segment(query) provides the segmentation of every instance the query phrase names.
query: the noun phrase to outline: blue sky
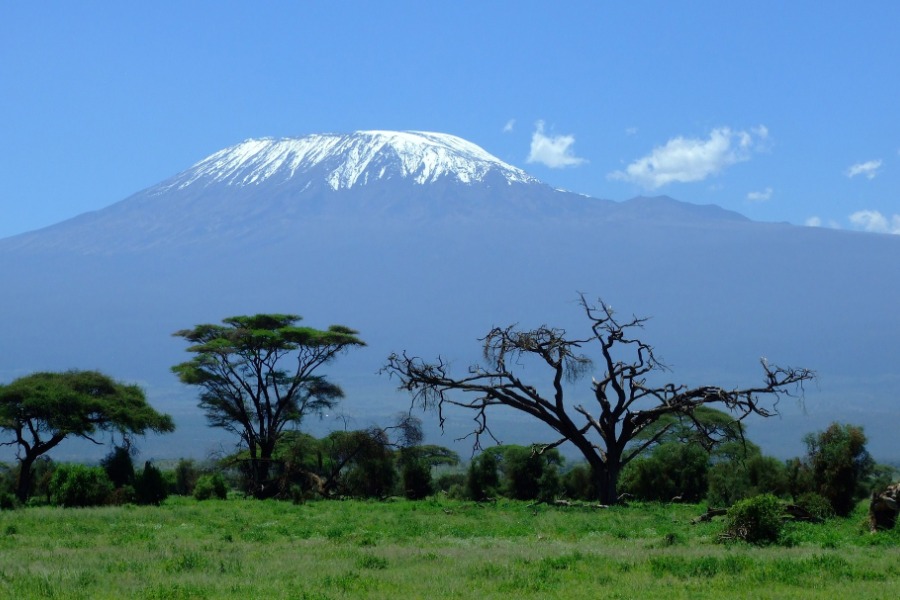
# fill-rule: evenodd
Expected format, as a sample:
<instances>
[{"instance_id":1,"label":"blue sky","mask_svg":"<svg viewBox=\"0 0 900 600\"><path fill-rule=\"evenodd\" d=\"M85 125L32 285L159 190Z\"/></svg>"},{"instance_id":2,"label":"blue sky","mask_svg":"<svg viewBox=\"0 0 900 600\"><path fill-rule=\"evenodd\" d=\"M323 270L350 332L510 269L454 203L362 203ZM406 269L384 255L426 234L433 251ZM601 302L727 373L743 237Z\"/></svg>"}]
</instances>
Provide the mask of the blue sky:
<instances>
[{"instance_id":1,"label":"blue sky","mask_svg":"<svg viewBox=\"0 0 900 600\"><path fill-rule=\"evenodd\" d=\"M555 186L612 200L661 194L696 203L714 203L758 219L900 234L900 2L705 2L418 2L5 2L0 5L0 238L34 229L110 204L177 173L215 151L248 138L373 129L408 129L453 133Z\"/></svg>"}]
</instances>

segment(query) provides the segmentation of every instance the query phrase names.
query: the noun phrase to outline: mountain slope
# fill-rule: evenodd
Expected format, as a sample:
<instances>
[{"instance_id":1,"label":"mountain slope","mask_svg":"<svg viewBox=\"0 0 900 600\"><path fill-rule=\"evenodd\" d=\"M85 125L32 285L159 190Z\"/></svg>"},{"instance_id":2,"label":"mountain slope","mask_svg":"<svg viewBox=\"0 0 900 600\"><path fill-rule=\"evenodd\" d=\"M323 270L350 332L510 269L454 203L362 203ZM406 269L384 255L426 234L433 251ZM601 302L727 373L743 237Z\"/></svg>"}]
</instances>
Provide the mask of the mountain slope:
<instances>
[{"instance_id":1,"label":"mountain slope","mask_svg":"<svg viewBox=\"0 0 900 600\"><path fill-rule=\"evenodd\" d=\"M754 222L714 206L697 206L663 197L611 202L552 189L458 138L433 134L364 132L350 135L247 142L219 152L174 177L107 208L35 232L0 240L0 356L0 382L38 369L99 368L119 378L142 382L156 407L174 414L181 430L162 441L147 440L145 450L166 456L201 455L222 441L197 412L194 392L178 384L168 367L185 359L184 348L170 333L195 324L253 312L301 313L312 327L341 322L358 329L369 347L340 358L327 370L349 393L343 409L354 427L364 427L408 408L408 398L377 373L388 352L404 350L426 357L445 356L461 369L479 358L478 338L494 325L556 325L580 335L585 324L574 302L578 292L600 296L625 312L652 317L645 334L674 372L663 376L677 382L745 385L759 378L758 358L816 369L821 377L804 404L782 403L783 418L752 426L750 437L783 456L800 453L802 434L837 419L866 425L876 456L891 457L889 426L896 418L896 338L900 328L900 289L888 270L900 255L900 238ZM507 442L530 442L545 434L518 415L506 413L497 429ZM451 433L435 442L449 444L469 427L469 414L450 419ZM575 399L588 403L589 381L571 385ZM310 421L312 429L335 425Z\"/></svg>"}]
</instances>

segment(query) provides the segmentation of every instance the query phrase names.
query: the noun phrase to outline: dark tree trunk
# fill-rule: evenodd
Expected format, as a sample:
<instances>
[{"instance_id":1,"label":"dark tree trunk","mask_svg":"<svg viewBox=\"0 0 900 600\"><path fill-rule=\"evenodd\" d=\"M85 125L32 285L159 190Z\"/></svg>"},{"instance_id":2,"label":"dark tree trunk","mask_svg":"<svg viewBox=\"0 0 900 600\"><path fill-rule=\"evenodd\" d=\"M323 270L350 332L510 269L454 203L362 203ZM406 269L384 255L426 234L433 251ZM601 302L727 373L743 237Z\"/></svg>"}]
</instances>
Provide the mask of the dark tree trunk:
<instances>
[{"instance_id":1,"label":"dark tree trunk","mask_svg":"<svg viewBox=\"0 0 900 600\"><path fill-rule=\"evenodd\" d=\"M615 442L608 442L605 456L598 466L594 466L594 472L598 486L599 500L603 505L612 505L618 503L618 479L620 475L622 467L622 451Z\"/></svg>"},{"instance_id":2,"label":"dark tree trunk","mask_svg":"<svg viewBox=\"0 0 900 600\"><path fill-rule=\"evenodd\" d=\"M32 479L32 468L37 456L26 455L20 462L20 468L17 480L16 493L19 502L24 503L27 501L31 491Z\"/></svg>"},{"instance_id":3,"label":"dark tree trunk","mask_svg":"<svg viewBox=\"0 0 900 600\"><path fill-rule=\"evenodd\" d=\"M598 484L599 498L600 503L606 505L612 505L618 503L618 493L617 486L620 469L617 463L604 465L602 469L598 470L596 475Z\"/></svg>"},{"instance_id":4,"label":"dark tree trunk","mask_svg":"<svg viewBox=\"0 0 900 600\"><path fill-rule=\"evenodd\" d=\"M249 491L256 499L264 499L276 496L279 492L279 487L275 482L270 480L271 476L272 459L275 444L273 443L262 444L251 450L251 456L249 472Z\"/></svg>"}]
</instances>

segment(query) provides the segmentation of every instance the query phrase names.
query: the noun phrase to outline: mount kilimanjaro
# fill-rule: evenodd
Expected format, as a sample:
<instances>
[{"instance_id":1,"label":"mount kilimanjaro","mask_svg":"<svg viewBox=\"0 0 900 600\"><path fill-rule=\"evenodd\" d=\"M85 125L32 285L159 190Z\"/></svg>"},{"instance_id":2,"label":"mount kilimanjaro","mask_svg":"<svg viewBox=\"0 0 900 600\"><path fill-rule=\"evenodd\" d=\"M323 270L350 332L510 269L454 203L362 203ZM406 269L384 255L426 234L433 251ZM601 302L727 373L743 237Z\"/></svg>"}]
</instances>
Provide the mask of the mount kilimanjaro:
<instances>
[{"instance_id":1,"label":"mount kilimanjaro","mask_svg":"<svg viewBox=\"0 0 900 600\"><path fill-rule=\"evenodd\" d=\"M802 434L838 420L865 425L875 456L899 459L890 442L897 411L896 339L900 328L900 295L892 267L900 253L900 237L755 222L715 206L698 206L663 197L614 202L556 190L461 138L435 133L371 131L349 134L249 140L216 153L171 178L108 207L40 230L0 240L0 328L0 382L38 370L97 368L117 378L142 383L152 404L176 417L177 434L143 443L144 450L159 457L200 456L221 441L204 423L192 391L179 385L168 369L187 356L172 331L233 315L266 312L299 313L315 328L339 321L357 329L369 346L330 365L329 373L348 393L342 411L354 427L364 427L408 408L408 399L376 372L391 351L406 350L430 359L441 353L462 368L478 359L478 338L496 324L555 325L576 333L586 325L575 301L580 291L640 316L652 316L644 334L672 369L671 381L739 386L759 378L758 358L815 369L821 377L802 404L782 403L782 417L751 425L750 436L768 451L785 456L800 454ZM540 440L543 432L517 414L495 426L508 443ZM436 443L448 444L467 429L469 415L462 415ZM337 425L327 419L309 427L327 429ZM589 380L572 386L589 396Z\"/></svg>"}]
</instances>

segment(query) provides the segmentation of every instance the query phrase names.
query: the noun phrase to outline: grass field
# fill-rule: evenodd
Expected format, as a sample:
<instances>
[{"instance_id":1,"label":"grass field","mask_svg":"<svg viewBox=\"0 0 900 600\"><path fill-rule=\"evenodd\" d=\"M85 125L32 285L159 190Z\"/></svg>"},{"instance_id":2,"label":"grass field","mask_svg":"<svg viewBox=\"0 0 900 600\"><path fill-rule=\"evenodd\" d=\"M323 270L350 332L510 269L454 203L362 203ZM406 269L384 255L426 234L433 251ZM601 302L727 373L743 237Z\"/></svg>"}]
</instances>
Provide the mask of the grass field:
<instances>
[{"instance_id":1,"label":"grass field","mask_svg":"<svg viewBox=\"0 0 900 600\"><path fill-rule=\"evenodd\" d=\"M484 505L442 500L378 502L325 501L296 505L284 502L239 500L197 502L192 499L171 498L161 507L108 507L88 509L31 508L0 512L0 598L272 599L387 598L667 598L900 598L900 530L871 534L866 530L864 506L849 519L831 521L824 525L788 524L782 545L761 548L716 542L722 523L689 524L691 519L705 511L703 506L646 504L608 509L537 507L511 501Z\"/></svg>"}]
</instances>

